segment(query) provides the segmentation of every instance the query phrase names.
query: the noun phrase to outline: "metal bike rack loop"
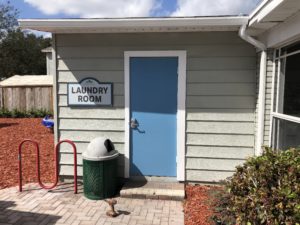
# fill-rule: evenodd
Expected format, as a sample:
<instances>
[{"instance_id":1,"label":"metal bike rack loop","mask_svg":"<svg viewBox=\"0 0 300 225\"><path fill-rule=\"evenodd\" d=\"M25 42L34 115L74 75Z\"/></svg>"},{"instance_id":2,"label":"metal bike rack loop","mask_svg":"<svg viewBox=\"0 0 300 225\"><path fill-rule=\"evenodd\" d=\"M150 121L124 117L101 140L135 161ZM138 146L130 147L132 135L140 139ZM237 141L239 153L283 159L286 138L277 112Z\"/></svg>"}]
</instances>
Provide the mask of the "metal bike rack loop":
<instances>
[{"instance_id":1,"label":"metal bike rack loop","mask_svg":"<svg viewBox=\"0 0 300 225\"><path fill-rule=\"evenodd\" d=\"M77 152L75 144L72 141L68 140L62 140L58 142L55 148L55 153L54 157L55 163L55 181L51 186L47 186L42 183L40 176L40 153L39 146L37 142L29 139L26 139L20 143L18 151L19 169L19 191L22 192L22 157L21 152L22 154L22 148L25 143L31 143L35 146L36 152L36 171L38 182L39 185L44 189L52 189L56 187L58 183L59 174L58 173L58 167L59 165L58 160L59 152L59 148L62 143L66 143L70 144L73 148L74 160L74 193L77 194Z\"/></svg>"}]
</instances>

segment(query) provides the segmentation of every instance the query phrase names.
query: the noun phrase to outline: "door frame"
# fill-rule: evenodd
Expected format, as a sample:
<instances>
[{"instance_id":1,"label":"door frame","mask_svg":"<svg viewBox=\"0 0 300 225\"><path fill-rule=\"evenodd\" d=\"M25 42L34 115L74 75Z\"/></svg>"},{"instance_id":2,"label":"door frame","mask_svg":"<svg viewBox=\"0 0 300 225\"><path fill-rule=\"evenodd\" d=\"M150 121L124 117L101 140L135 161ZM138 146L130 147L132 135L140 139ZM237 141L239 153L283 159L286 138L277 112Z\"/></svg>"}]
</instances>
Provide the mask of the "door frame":
<instances>
[{"instance_id":1,"label":"door frame","mask_svg":"<svg viewBox=\"0 0 300 225\"><path fill-rule=\"evenodd\" d=\"M176 143L177 151L176 159L177 169L177 181L185 181L185 142L186 136L185 132L186 122L186 51L182 50L178 51L169 51L124 51L124 67L125 77L124 81L125 89L125 147L124 151L125 159L125 178L130 178L130 128L129 124L130 118L130 57L178 57L178 83L177 106L177 133L176 137L177 145Z\"/></svg>"}]
</instances>

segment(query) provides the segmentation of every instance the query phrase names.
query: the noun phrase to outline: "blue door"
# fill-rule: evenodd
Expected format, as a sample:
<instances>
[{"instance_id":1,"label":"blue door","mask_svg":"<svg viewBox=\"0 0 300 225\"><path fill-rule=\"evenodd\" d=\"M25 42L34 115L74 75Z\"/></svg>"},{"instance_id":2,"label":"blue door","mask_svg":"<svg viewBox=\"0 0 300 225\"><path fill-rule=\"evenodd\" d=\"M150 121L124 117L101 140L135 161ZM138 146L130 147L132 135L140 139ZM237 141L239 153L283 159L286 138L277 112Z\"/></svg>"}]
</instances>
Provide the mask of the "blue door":
<instances>
[{"instance_id":1,"label":"blue door","mask_svg":"<svg viewBox=\"0 0 300 225\"><path fill-rule=\"evenodd\" d=\"M177 100L178 78L177 70L178 66L178 57L130 57L130 99L131 121L130 144L131 150L130 163L130 172L131 176L176 176L176 144L177 122L176 118L177 112Z\"/></svg>"}]
</instances>

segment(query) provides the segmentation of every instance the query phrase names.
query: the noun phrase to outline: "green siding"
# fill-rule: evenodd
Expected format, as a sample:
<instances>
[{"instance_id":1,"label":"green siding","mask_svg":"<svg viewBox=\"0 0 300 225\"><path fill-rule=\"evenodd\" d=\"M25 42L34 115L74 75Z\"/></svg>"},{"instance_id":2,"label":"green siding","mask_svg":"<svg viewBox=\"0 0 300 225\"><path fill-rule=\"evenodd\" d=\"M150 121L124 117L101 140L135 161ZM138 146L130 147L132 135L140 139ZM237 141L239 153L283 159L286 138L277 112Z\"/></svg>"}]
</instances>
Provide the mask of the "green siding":
<instances>
[{"instance_id":1,"label":"green siding","mask_svg":"<svg viewBox=\"0 0 300 225\"><path fill-rule=\"evenodd\" d=\"M124 51L169 50L187 50L187 97L186 116L187 120L186 141L186 180L194 182L214 182L231 175L236 165L241 164L246 157L253 155L254 141L256 94L256 54L254 48L240 39L236 32L194 32L189 33L155 33L133 34L57 34L58 74L58 99L59 137L73 139L78 146L78 151L82 152L92 138L102 135L109 136L123 155L124 151ZM66 83L79 81L86 77L94 77L103 82L114 82L114 108L83 109L67 107ZM62 146L61 169L61 175L72 175L72 160L68 160L70 149ZM122 176L124 161L122 157L119 161L119 175ZM80 165L79 174L83 173ZM99 119L94 125L92 122ZM82 164L81 159L78 164Z\"/></svg>"}]
</instances>

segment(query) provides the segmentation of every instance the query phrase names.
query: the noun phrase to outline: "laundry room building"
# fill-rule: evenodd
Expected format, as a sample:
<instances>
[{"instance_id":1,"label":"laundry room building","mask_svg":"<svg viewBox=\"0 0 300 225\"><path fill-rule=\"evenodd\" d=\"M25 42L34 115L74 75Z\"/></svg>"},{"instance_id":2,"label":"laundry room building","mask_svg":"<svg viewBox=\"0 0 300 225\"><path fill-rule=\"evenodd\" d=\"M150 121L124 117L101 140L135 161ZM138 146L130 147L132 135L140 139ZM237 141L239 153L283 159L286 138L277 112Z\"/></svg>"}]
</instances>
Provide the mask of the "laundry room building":
<instances>
[{"instance_id":1,"label":"laundry room building","mask_svg":"<svg viewBox=\"0 0 300 225\"><path fill-rule=\"evenodd\" d=\"M53 36L53 45L54 91L55 141L68 138L76 143L79 153L83 152L92 139L101 136L110 138L121 155L119 159L119 176L123 178L139 176L172 177L178 181L197 182L218 182L232 174L236 166L242 164L247 157L262 154L262 145L269 145L276 148L282 149L300 144L300 121L299 86L300 21L299 2L291 0L281 1L265 1L249 16L192 17L172 18L125 18L103 19L23 19L18 21L22 28L51 32ZM73 162L72 149L62 145L60 161L60 175L73 176ZM82 175L81 165L79 165L78 175ZM81 153L77 160L81 164Z\"/></svg>"}]
</instances>

